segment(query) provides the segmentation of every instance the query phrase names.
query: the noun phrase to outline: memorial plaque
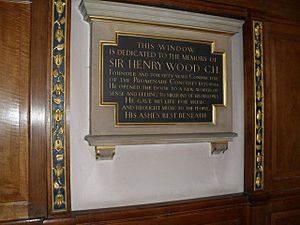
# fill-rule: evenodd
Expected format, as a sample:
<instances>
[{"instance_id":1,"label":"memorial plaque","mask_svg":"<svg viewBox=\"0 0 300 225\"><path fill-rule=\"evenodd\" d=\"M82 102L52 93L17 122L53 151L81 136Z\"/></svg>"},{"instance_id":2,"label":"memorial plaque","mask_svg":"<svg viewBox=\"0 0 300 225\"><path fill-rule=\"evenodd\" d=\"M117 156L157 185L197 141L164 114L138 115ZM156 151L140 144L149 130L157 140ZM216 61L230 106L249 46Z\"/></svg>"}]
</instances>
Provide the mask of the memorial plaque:
<instances>
[{"instance_id":1,"label":"memorial plaque","mask_svg":"<svg viewBox=\"0 0 300 225\"><path fill-rule=\"evenodd\" d=\"M226 70L225 53L214 51L214 41L200 41L149 35L144 34L122 33L116 33L116 38L115 42L109 41L100 41L100 48L100 105L115 105L115 125L158 124L202 123L215 124L216 106L226 106Z\"/></svg>"},{"instance_id":2,"label":"memorial plaque","mask_svg":"<svg viewBox=\"0 0 300 225\"><path fill-rule=\"evenodd\" d=\"M91 146L95 146L96 159L111 159L115 153L115 145L156 144L210 142L212 154L224 152L228 147L227 143L237 136L233 131L233 94L240 83L236 86L237 76L243 76L239 67L242 63L242 30L243 21L234 19L168 9L164 9L98 0L82 0L80 9L85 19L89 22L91 27L90 50L90 71L89 134L84 137Z\"/></svg>"}]
</instances>

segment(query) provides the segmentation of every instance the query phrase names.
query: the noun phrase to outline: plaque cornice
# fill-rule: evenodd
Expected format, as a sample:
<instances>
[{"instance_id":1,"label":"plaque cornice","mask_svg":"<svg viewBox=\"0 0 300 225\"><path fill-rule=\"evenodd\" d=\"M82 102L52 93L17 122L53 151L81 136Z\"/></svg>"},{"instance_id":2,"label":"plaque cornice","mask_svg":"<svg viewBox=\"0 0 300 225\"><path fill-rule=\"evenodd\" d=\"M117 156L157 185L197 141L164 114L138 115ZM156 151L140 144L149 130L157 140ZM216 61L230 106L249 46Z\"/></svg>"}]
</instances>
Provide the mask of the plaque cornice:
<instances>
[{"instance_id":1,"label":"plaque cornice","mask_svg":"<svg viewBox=\"0 0 300 225\"><path fill-rule=\"evenodd\" d=\"M222 33L233 34L238 33L242 28L244 21L235 19L215 16L204 14L189 12L178 10L161 8L149 6L143 6L139 5L105 1L97 0L82 0L79 8L83 16L87 20L114 20L124 22L130 22L143 23L155 25L174 27L181 27L191 29L198 29Z\"/></svg>"}]
</instances>

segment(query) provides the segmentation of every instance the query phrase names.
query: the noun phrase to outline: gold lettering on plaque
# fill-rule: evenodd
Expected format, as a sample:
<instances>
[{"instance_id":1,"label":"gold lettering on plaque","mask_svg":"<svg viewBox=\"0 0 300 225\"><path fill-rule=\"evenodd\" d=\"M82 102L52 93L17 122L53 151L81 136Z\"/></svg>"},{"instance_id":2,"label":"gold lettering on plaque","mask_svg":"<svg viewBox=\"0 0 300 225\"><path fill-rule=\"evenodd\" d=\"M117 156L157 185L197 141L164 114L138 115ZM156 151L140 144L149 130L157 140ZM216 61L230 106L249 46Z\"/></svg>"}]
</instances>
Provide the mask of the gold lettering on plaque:
<instances>
[{"instance_id":1,"label":"gold lettering on plaque","mask_svg":"<svg viewBox=\"0 0 300 225\"><path fill-rule=\"evenodd\" d=\"M187 40L174 38L146 35L144 34L116 33L116 42L100 41L100 66L99 70L100 74L100 106L109 105L115 105L115 125L180 124L189 123L216 124L215 117L216 106L226 106L226 63L225 53L221 52L214 52L214 43L206 41Z\"/></svg>"}]
</instances>

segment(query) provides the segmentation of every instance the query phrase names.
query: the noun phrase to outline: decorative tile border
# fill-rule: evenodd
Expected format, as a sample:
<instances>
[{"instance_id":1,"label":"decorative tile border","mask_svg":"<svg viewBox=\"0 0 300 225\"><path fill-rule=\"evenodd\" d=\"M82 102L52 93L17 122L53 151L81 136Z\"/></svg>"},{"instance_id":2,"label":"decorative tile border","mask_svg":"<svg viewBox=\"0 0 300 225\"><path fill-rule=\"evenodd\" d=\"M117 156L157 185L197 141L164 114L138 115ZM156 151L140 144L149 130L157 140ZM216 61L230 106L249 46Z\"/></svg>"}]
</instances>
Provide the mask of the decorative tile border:
<instances>
[{"instance_id":1,"label":"decorative tile border","mask_svg":"<svg viewBox=\"0 0 300 225\"><path fill-rule=\"evenodd\" d=\"M257 21L253 21L253 29L254 51L254 76L255 98L255 154L254 177L254 191L263 190L264 186L264 170L263 172L264 166L264 91L263 68L263 27L262 22Z\"/></svg>"},{"instance_id":2,"label":"decorative tile border","mask_svg":"<svg viewBox=\"0 0 300 225\"><path fill-rule=\"evenodd\" d=\"M65 134L66 122L65 124L66 116L65 112L66 108L65 102L66 100L66 57L67 23L67 8L68 0L52 0L52 25L51 56L51 126L51 173L52 207L52 212L67 211L67 193L66 184L67 180L66 150L66 138Z\"/></svg>"}]
</instances>

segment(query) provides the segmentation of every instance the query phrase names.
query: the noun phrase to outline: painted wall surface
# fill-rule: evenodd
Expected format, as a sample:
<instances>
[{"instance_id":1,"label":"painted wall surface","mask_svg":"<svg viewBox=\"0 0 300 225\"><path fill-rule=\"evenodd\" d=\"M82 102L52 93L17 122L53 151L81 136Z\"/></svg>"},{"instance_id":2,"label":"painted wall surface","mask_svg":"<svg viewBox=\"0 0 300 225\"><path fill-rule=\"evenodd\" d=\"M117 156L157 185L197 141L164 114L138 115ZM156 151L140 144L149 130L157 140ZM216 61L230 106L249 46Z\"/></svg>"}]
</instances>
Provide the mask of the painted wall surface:
<instances>
[{"instance_id":1,"label":"painted wall surface","mask_svg":"<svg viewBox=\"0 0 300 225\"><path fill-rule=\"evenodd\" d=\"M71 48L71 95L70 102L71 110L70 121L71 179L72 210L78 210L103 208L171 201L204 197L242 192L244 179L244 122L243 55L234 50L233 57L237 68L233 76L233 121L234 131L239 135L229 146L229 150L223 154L211 156L209 143L158 145L118 146L116 150L116 154L113 161L96 161L93 148L84 140L84 136L88 134L89 125L89 24L84 21L78 9L79 0L75 0L72 7ZM233 48L243 49L240 41L240 45L234 45ZM242 40L242 35L236 35L237 40Z\"/></svg>"}]
</instances>

